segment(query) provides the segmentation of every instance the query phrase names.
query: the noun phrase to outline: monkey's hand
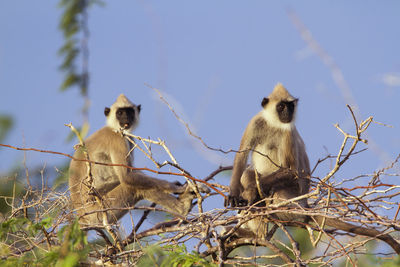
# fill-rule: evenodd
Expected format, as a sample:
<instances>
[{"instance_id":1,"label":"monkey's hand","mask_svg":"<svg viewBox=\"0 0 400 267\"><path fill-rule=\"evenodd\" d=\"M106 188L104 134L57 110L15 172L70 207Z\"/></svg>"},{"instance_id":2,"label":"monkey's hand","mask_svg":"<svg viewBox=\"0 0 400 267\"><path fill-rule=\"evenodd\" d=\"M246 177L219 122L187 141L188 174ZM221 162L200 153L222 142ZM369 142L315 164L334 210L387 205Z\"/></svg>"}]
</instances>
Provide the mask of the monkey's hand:
<instances>
[{"instance_id":1,"label":"monkey's hand","mask_svg":"<svg viewBox=\"0 0 400 267\"><path fill-rule=\"evenodd\" d=\"M174 181L173 184L177 186L183 186L183 184L178 181Z\"/></svg>"},{"instance_id":2,"label":"monkey's hand","mask_svg":"<svg viewBox=\"0 0 400 267\"><path fill-rule=\"evenodd\" d=\"M241 197L246 203L246 205L251 205L255 203L259 198L258 197L258 193L256 188L254 187L252 188L247 188L242 192Z\"/></svg>"},{"instance_id":3,"label":"monkey's hand","mask_svg":"<svg viewBox=\"0 0 400 267\"><path fill-rule=\"evenodd\" d=\"M229 206L234 207L246 206L247 205L247 201L240 196L235 196L231 194L229 194L227 198L225 198L224 202L224 206L227 207Z\"/></svg>"},{"instance_id":4,"label":"monkey's hand","mask_svg":"<svg viewBox=\"0 0 400 267\"><path fill-rule=\"evenodd\" d=\"M181 193L190 192L192 192L190 193L195 194L194 188L190 185L188 183L182 184L181 183L176 181L177 182L174 182L175 185L180 186L184 189L184 192ZM204 184L200 183L197 183L196 186L199 193L210 193L210 189ZM179 192L178 194L180 194Z\"/></svg>"}]
</instances>

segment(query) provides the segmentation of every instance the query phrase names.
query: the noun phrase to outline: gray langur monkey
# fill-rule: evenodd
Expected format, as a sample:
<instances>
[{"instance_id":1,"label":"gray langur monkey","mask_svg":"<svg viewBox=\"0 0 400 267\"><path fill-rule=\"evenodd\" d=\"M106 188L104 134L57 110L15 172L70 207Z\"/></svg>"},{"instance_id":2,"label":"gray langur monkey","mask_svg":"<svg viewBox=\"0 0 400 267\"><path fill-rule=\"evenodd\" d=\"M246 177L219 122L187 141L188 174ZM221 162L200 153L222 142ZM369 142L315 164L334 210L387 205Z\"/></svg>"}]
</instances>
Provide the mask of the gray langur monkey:
<instances>
[{"instance_id":1,"label":"gray langur monkey","mask_svg":"<svg viewBox=\"0 0 400 267\"><path fill-rule=\"evenodd\" d=\"M263 108L258 114L253 117L247 126L240 143L239 151L235 157L233 171L230 184L230 193L225 205L238 206L245 204L245 198L243 198L244 184L255 184L256 180L256 175L260 177L268 175L276 171L281 168L287 168L297 171L300 181L300 191L303 195L309 191L310 183L310 169L308 157L305 150L305 145L296 128L294 123L298 99L292 97L283 85L279 83L275 87L273 91L268 97L263 99L261 104ZM250 193L255 199L257 188L255 187L252 192L245 191L246 195ZM247 163L250 152L252 152L252 161L248 168ZM246 196L247 199L252 196Z\"/></svg>"},{"instance_id":2,"label":"gray langur monkey","mask_svg":"<svg viewBox=\"0 0 400 267\"><path fill-rule=\"evenodd\" d=\"M230 185L230 193L224 205L239 206L243 206L249 203L253 203L257 198L259 187L256 182L282 168L295 171L299 180L299 189L301 194L305 194L309 191L310 183L310 171L309 160L305 150L305 145L294 124L298 100L291 95L282 84L278 83L272 92L268 97L263 99L261 104L263 109L251 119L244 132L239 149L235 157L232 175ZM240 230L241 233L249 232L261 237L265 236L268 225L262 217L258 217L255 219L251 220L244 224ZM252 156L251 164L247 168L247 163L250 152ZM300 205L307 206L307 200L302 198Z\"/></svg>"},{"instance_id":3,"label":"gray langur monkey","mask_svg":"<svg viewBox=\"0 0 400 267\"><path fill-rule=\"evenodd\" d=\"M94 212L102 210L101 206L95 199L90 191L91 186L102 197L104 208L108 208L107 215L108 223L115 223L132 207L140 200L146 199L162 206L174 214L186 215L190 211L195 194L188 188L190 187L150 177L139 171L133 170L120 166L110 166L91 164L91 171L93 179L92 186L88 184L87 162L71 160L69 171L69 183L72 205L79 215L81 224L92 226L104 224L102 212ZM133 104L122 93L110 108L106 107L104 112L107 118L107 125L96 132L85 140L85 148L79 148L73 156L78 159L85 159L82 149L86 149L91 161L133 166L133 155L131 151L131 143L127 141L121 132L131 132L138 124L141 106ZM200 192L209 192L208 188L204 186L199 186ZM177 199L171 194L181 194Z\"/></svg>"},{"instance_id":4,"label":"gray langur monkey","mask_svg":"<svg viewBox=\"0 0 400 267\"><path fill-rule=\"evenodd\" d=\"M281 84L277 84L272 93L262 100L263 110L253 117L247 127L241 141L239 151L235 157L230 186L230 193L225 204L233 206L251 205L257 202L265 206L266 202L258 202L266 197L272 200L267 204L277 204L292 198L307 194L310 187L310 171L309 160L305 150L305 145L294 124L298 100L291 96ZM335 219L318 216L301 215L287 212L276 212L272 217L284 222L304 225L309 222L326 225L341 230L356 234L377 238L385 242L400 255L400 244L389 235L374 229L358 226ZM236 234L240 236L266 237L268 228L268 218L258 217L243 224ZM293 207L308 208L307 198L305 198L289 205ZM247 167L248 154L252 151L252 163Z\"/></svg>"}]
</instances>

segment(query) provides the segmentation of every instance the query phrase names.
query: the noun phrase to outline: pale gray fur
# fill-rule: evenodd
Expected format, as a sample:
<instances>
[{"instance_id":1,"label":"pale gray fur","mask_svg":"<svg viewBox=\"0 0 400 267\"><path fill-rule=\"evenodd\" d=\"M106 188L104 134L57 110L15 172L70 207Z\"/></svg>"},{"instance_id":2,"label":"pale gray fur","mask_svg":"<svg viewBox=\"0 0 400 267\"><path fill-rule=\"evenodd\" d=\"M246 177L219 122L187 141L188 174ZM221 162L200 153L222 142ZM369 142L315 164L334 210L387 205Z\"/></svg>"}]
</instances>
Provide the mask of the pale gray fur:
<instances>
[{"instance_id":1,"label":"pale gray fur","mask_svg":"<svg viewBox=\"0 0 400 267\"><path fill-rule=\"evenodd\" d=\"M271 199L270 204L276 204L308 193L310 185L310 172L309 161L305 149L305 145L296 128L293 121L285 124L279 123L274 106L282 100L295 100L280 83L273 91L265 108L252 119L248 125L242 138L239 150L244 152L236 154L230 188L230 196L240 197L251 204L257 200L258 194L255 174L257 170L261 192ZM278 220L289 222L300 222L300 226L310 222L333 227L337 229L361 235L377 238L385 242L400 255L400 244L389 235L371 228L361 227L335 219L318 216L311 216L292 214L285 212L278 212L273 215ZM269 219L260 216L255 219L248 221L235 233L239 236L249 236L263 239L267 233ZM305 198L291 205L308 209L307 199ZM246 168L248 155L250 150L254 150L252 154L252 164ZM257 151L262 153L266 155L257 154Z\"/></svg>"},{"instance_id":2,"label":"pale gray fur","mask_svg":"<svg viewBox=\"0 0 400 267\"><path fill-rule=\"evenodd\" d=\"M188 186L182 186L163 180L150 177L141 172L118 166L106 166L91 164L94 189L102 196L105 208L112 208L107 213L108 223L114 223L129 211L126 209L132 207L140 200L145 199L159 204L169 211L174 214L186 215L190 210L192 205L192 201L195 196ZM133 107L137 114L135 122L128 131L132 130L136 126L139 111L137 106L131 103L125 96L121 95L111 107L110 113L107 117L107 125L93 134L85 142L85 148L78 149L74 155L75 158L81 159L85 159L82 149L87 149L91 161L126 165L133 166L133 155L130 151L131 147L119 130L115 115L116 110L121 107ZM69 175L69 183L71 195L72 205L77 212L79 216L83 216L80 220L80 224L86 224L92 226L103 223L102 212L97 212L85 215L85 214L103 209L91 194L89 196L89 192L86 162L72 160L70 164ZM200 187L200 191L208 191L208 188ZM181 194L178 198L174 197L173 193Z\"/></svg>"},{"instance_id":3,"label":"pale gray fur","mask_svg":"<svg viewBox=\"0 0 400 267\"><path fill-rule=\"evenodd\" d=\"M268 98L269 101L259 113L253 117L246 128L240 143L239 152L235 155L234 166L230 186L230 200L235 202L239 199L243 199L250 202L257 198L257 190L255 178L255 171L260 179L273 173L281 168L287 168L296 171L299 178L300 191L302 195L309 191L310 183L310 169L309 162L304 143L295 126L294 119L297 107L295 105L293 120L288 123L282 123L279 119L276 109L276 105L281 101L292 101L297 105L297 100L291 96L281 84L278 84ZM259 233L261 228L265 228L261 220L253 220L246 224L251 231ZM252 152L252 160L250 166L246 167L250 152ZM301 204L308 205L306 201ZM264 229L260 232L264 233Z\"/></svg>"}]
</instances>

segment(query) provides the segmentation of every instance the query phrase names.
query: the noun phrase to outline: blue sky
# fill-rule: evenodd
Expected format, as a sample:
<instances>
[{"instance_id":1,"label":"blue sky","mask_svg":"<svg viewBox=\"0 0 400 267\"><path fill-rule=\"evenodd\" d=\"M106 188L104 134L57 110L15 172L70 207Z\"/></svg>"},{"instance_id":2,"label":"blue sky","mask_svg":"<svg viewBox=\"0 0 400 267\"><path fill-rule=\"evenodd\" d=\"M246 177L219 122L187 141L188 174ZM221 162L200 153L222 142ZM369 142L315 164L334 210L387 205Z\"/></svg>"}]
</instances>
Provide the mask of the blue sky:
<instances>
[{"instance_id":1,"label":"blue sky","mask_svg":"<svg viewBox=\"0 0 400 267\"><path fill-rule=\"evenodd\" d=\"M142 105L141 124L135 133L144 137L161 138L165 141L181 165L196 177L203 178L222 164L230 164L235 156L206 151L196 139L190 137L166 106L145 83L160 89L176 110L205 141L209 146L226 149L237 149L243 132L250 118L259 111L262 98L269 94L277 82L282 82L293 95L300 98L297 126L305 142L312 166L328 153L336 154L343 138L332 124L339 123L343 129L353 132L353 122L345 104L357 105L362 119L372 116L379 122L390 124L393 128L372 124L366 137L372 142L368 151L354 157L339 174L347 178L362 173L370 173L386 165L400 153L400 123L399 114L400 86L400 52L399 1L168 1L122 1L107 1L104 7L94 6L89 12L90 83L89 94L91 100L90 115L91 133L105 124L103 109L112 103L120 93L124 93L134 102ZM4 142L8 144L72 153L72 144L65 141L69 131L65 123L81 124L80 110L83 103L77 90L58 91L64 74L57 71L62 59L56 53L64 41L58 27L61 12L55 1L0 1L0 114L11 114L15 120L15 128ZM309 30L314 38L340 69L354 101L348 99L334 80L331 71L304 41L288 15L288 10L293 10ZM12 165L22 161L23 153L1 148L0 153L0 171L4 172ZM63 158L30 152L27 156L28 165L45 164L48 169L62 162ZM136 165L154 167L137 150ZM315 176L324 176L328 170L329 164L316 170ZM217 182L228 184L228 177L219 177ZM162 177L173 181L176 177ZM160 153L160 162L166 158Z\"/></svg>"}]
</instances>

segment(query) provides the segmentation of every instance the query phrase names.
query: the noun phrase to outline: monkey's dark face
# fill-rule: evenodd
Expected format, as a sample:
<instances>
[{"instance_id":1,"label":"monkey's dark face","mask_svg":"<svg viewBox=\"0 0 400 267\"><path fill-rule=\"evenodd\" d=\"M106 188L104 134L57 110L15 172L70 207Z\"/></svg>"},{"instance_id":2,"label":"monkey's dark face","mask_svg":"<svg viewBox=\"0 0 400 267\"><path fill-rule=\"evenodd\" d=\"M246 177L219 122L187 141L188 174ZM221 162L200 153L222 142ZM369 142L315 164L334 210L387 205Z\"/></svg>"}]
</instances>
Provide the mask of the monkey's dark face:
<instances>
[{"instance_id":1,"label":"monkey's dark face","mask_svg":"<svg viewBox=\"0 0 400 267\"><path fill-rule=\"evenodd\" d=\"M280 101L276 106L276 111L281 122L284 123L290 123L293 119L296 106L296 101Z\"/></svg>"},{"instance_id":2,"label":"monkey's dark face","mask_svg":"<svg viewBox=\"0 0 400 267\"><path fill-rule=\"evenodd\" d=\"M135 111L133 108L129 107L127 108L118 108L115 115L116 115L117 122L118 121L121 128L127 130L134 124L135 120Z\"/></svg>"},{"instance_id":3,"label":"monkey's dark face","mask_svg":"<svg viewBox=\"0 0 400 267\"><path fill-rule=\"evenodd\" d=\"M121 107L116 109L115 112L115 117L113 116L114 118L110 117L112 112L110 108L106 107L104 111L104 113L111 121L115 121L112 127L116 129L121 128L125 130L129 130L130 129L137 124L137 118L138 114L135 112L140 113L141 107L139 104L138 106L136 106L137 110L133 107Z\"/></svg>"},{"instance_id":4,"label":"monkey's dark face","mask_svg":"<svg viewBox=\"0 0 400 267\"><path fill-rule=\"evenodd\" d=\"M288 101L282 100L278 102L277 103L275 107L276 112L281 123L290 123L293 121L297 103L298 99ZM263 98L262 102L261 104L264 109L271 108L273 107L269 107L269 105L273 105L277 102L273 101L269 101L271 100L268 98Z\"/></svg>"}]
</instances>

